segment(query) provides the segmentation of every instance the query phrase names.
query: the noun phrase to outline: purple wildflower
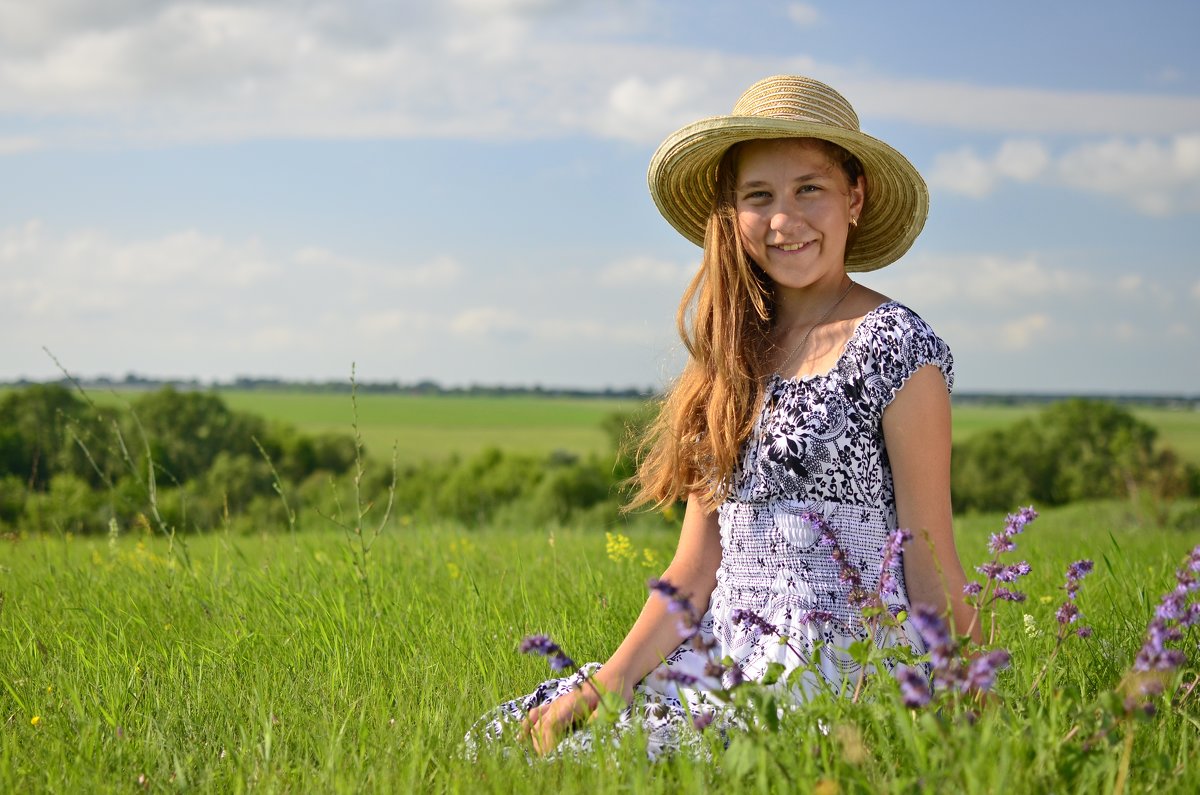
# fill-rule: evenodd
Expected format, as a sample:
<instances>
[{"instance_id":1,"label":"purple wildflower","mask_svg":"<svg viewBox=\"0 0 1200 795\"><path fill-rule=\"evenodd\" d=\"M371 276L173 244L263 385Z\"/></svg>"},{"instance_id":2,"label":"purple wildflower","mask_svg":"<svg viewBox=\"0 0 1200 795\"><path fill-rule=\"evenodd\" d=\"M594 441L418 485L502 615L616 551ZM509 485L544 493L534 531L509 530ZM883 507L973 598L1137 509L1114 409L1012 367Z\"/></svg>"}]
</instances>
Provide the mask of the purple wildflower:
<instances>
[{"instance_id":1,"label":"purple wildflower","mask_svg":"<svg viewBox=\"0 0 1200 795\"><path fill-rule=\"evenodd\" d=\"M685 638L691 637L696 631L698 624L695 611L689 597L680 591L675 585L664 579L652 578L647 583L647 587L653 592L667 600L667 608L669 612L684 614L685 618L681 620L680 634Z\"/></svg>"},{"instance_id":2,"label":"purple wildflower","mask_svg":"<svg viewBox=\"0 0 1200 795\"><path fill-rule=\"evenodd\" d=\"M553 670L559 671L567 669L573 669L577 667L575 661L562 652L559 646L546 635L533 635L524 637L519 646L519 651L524 654L536 654L547 658L548 663Z\"/></svg>"},{"instance_id":3,"label":"purple wildflower","mask_svg":"<svg viewBox=\"0 0 1200 795\"><path fill-rule=\"evenodd\" d=\"M698 680L696 676L692 675L680 670L673 668L669 668L662 676L667 681L676 683L681 685L688 686L695 685Z\"/></svg>"},{"instance_id":4,"label":"purple wildflower","mask_svg":"<svg viewBox=\"0 0 1200 795\"><path fill-rule=\"evenodd\" d=\"M814 609L805 612L801 614L800 619L801 623L824 623L834 620L833 614L827 610Z\"/></svg>"},{"instance_id":5,"label":"purple wildflower","mask_svg":"<svg viewBox=\"0 0 1200 795\"><path fill-rule=\"evenodd\" d=\"M1010 655L1005 649L995 649L972 660L969 666L965 681L960 685L963 690L972 689L982 691L991 689L996 675L1000 669L1007 667L1011 659Z\"/></svg>"},{"instance_id":6,"label":"purple wildflower","mask_svg":"<svg viewBox=\"0 0 1200 795\"><path fill-rule=\"evenodd\" d=\"M969 581L964 585L963 590L964 595L971 596L979 595L982 590L982 585L975 581Z\"/></svg>"},{"instance_id":7,"label":"purple wildflower","mask_svg":"<svg viewBox=\"0 0 1200 795\"><path fill-rule=\"evenodd\" d=\"M519 648L520 653L527 654L537 654L543 656L547 656L559 652L559 647L547 635L531 635L525 637L521 642Z\"/></svg>"},{"instance_id":8,"label":"purple wildflower","mask_svg":"<svg viewBox=\"0 0 1200 795\"><path fill-rule=\"evenodd\" d=\"M731 621L736 625L744 625L749 629L757 628L762 634L776 635L780 634L778 628L764 619L751 609L735 609L731 616Z\"/></svg>"},{"instance_id":9,"label":"purple wildflower","mask_svg":"<svg viewBox=\"0 0 1200 795\"><path fill-rule=\"evenodd\" d=\"M698 731L702 731L708 727L712 722L715 716L714 711L698 712L693 715L692 721L694 728Z\"/></svg>"},{"instance_id":10,"label":"purple wildflower","mask_svg":"<svg viewBox=\"0 0 1200 795\"><path fill-rule=\"evenodd\" d=\"M1090 638L1092 636L1093 632L1092 628L1087 626L1082 626L1076 629L1076 634L1079 638L1084 639Z\"/></svg>"},{"instance_id":11,"label":"purple wildflower","mask_svg":"<svg viewBox=\"0 0 1200 795\"><path fill-rule=\"evenodd\" d=\"M1083 559L1070 564L1067 571L1067 580L1064 587L1070 599L1074 599L1077 593L1080 581L1093 570L1094 566L1093 562L1089 559Z\"/></svg>"},{"instance_id":12,"label":"purple wildflower","mask_svg":"<svg viewBox=\"0 0 1200 795\"><path fill-rule=\"evenodd\" d=\"M947 671L952 664L957 646L940 614L931 608L919 604L912 611L911 620L924 641L929 652L936 676L939 671Z\"/></svg>"},{"instance_id":13,"label":"purple wildflower","mask_svg":"<svg viewBox=\"0 0 1200 795\"><path fill-rule=\"evenodd\" d=\"M1026 601L1026 594L1020 591L1011 590L1002 586L995 588L994 594L995 598L1003 601L1022 602Z\"/></svg>"},{"instance_id":14,"label":"purple wildflower","mask_svg":"<svg viewBox=\"0 0 1200 795\"><path fill-rule=\"evenodd\" d=\"M1038 514L1032 506L1019 509L1016 514L1011 514L1007 516L1004 530L1005 534L1010 536L1023 532L1025 526L1033 521L1037 518Z\"/></svg>"},{"instance_id":15,"label":"purple wildflower","mask_svg":"<svg viewBox=\"0 0 1200 795\"><path fill-rule=\"evenodd\" d=\"M929 703L932 696L928 680L918 669L904 665L900 665L895 670L894 675L899 684L903 703L907 707L911 709L919 708Z\"/></svg>"},{"instance_id":16,"label":"purple wildflower","mask_svg":"<svg viewBox=\"0 0 1200 795\"><path fill-rule=\"evenodd\" d=\"M1062 604L1056 612L1056 619L1060 625L1065 625L1076 621L1080 613L1077 606L1071 601L1067 601Z\"/></svg>"},{"instance_id":17,"label":"purple wildflower","mask_svg":"<svg viewBox=\"0 0 1200 795\"><path fill-rule=\"evenodd\" d=\"M901 528L894 531L887 536L881 554L881 562L879 582L879 590L881 594L895 595L898 591L898 581L896 575L896 571L901 561L902 549L904 544L913 538L912 533Z\"/></svg>"},{"instance_id":18,"label":"purple wildflower","mask_svg":"<svg viewBox=\"0 0 1200 795\"><path fill-rule=\"evenodd\" d=\"M1133 670L1139 672L1171 672L1186 662L1186 656L1183 651L1166 647L1167 643L1180 640L1182 636L1181 627L1190 627L1199 620L1200 612L1196 604L1188 604L1189 595L1200 589L1200 581L1192 574L1200 565L1200 544L1190 552L1184 564L1176 572L1176 586L1164 596L1147 628L1145 641L1135 658Z\"/></svg>"},{"instance_id":19,"label":"purple wildflower","mask_svg":"<svg viewBox=\"0 0 1200 795\"><path fill-rule=\"evenodd\" d=\"M575 661L560 651L548 657L548 663L552 670L559 671L567 669L574 669L577 667Z\"/></svg>"},{"instance_id":20,"label":"purple wildflower","mask_svg":"<svg viewBox=\"0 0 1200 795\"><path fill-rule=\"evenodd\" d=\"M998 554L1015 549L1015 544L1007 534L992 534L990 537L989 548L993 553Z\"/></svg>"}]
</instances>

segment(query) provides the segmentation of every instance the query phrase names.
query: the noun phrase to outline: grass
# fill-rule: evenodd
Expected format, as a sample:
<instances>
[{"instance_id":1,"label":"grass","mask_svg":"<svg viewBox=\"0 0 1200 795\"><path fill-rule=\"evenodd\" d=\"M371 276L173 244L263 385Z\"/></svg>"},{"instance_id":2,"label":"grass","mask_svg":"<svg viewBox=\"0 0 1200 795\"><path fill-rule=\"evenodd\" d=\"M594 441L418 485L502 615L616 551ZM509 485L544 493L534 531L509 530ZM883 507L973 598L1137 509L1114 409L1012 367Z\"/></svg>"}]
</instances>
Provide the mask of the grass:
<instances>
[{"instance_id":1,"label":"grass","mask_svg":"<svg viewBox=\"0 0 1200 795\"><path fill-rule=\"evenodd\" d=\"M884 698L866 703L820 702L789 717L779 738L749 765L681 758L651 766L632 743L598 759L527 765L520 756L486 756L474 765L460 757L460 738L478 714L547 678L544 663L515 654L523 634L547 631L578 660L604 659L636 615L645 597L643 548L665 562L676 540L671 532L628 529L637 558L609 560L603 535L595 530L503 527L468 532L452 526L391 526L368 560L379 617L365 606L345 540L339 531L242 535L220 532L186 539L193 567L185 571L164 540L133 531L112 539L33 536L0 541L0 791L129 791L137 788L211 791L664 792L708 789L802 791L839 782L840 791L1111 792L1117 772L1124 730L1084 751L1091 703L1114 684L1132 659L1154 605L1172 583L1172 570L1200 536L1138 526L1127 504L1097 502L1048 511L1019 540L1018 554L1033 563L1028 602L1001 611L1001 637L1015 661L999 682L1001 698L971 725L906 711ZM1196 791L1200 780L1196 699L1185 710L1166 710L1136 728L1128 792ZM1084 584L1079 604L1097 636L1069 646L1037 698L1022 697L1052 646L1053 617L1065 564L1088 555L1098 569ZM956 526L963 561L978 562L1001 516L962 516ZM1032 639L1022 629L1022 613L1029 613L1046 634Z\"/></svg>"}]
</instances>

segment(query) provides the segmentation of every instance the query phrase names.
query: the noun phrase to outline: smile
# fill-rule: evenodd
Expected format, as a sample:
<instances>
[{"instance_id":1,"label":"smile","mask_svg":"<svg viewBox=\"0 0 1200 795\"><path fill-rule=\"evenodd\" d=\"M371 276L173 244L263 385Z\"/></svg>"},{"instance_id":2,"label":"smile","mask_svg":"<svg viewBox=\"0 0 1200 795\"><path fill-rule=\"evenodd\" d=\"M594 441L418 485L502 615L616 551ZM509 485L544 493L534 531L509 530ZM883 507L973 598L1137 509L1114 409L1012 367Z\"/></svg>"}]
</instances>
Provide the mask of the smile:
<instances>
[{"instance_id":1,"label":"smile","mask_svg":"<svg viewBox=\"0 0 1200 795\"><path fill-rule=\"evenodd\" d=\"M798 251L810 245L813 241L809 241L802 243L795 243L776 245L771 247L787 252Z\"/></svg>"}]
</instances>

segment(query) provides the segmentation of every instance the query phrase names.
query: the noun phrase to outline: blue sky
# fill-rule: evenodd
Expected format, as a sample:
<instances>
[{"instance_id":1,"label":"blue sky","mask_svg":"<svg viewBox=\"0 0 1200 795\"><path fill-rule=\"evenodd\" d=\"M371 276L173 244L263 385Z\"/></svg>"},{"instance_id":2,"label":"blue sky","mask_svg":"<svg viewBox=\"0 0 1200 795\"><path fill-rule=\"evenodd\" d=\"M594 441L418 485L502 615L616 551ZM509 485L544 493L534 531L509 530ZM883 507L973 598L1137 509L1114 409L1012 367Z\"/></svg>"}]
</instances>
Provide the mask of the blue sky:
<instances>
[{"instance_id":1,"label":"blue sky","mask_svg":"<svg viewBox=\"0 0 1200 795\"><path fill-rule=\"evenodd\" d=\"M689 120L726 113L745 86L771 73L796 72L824 79L850 98L868 131L906 152L930 183L933 209L922 237L903 261L859 280L913 306L951 343L961 391L1200 393L1200 233L1200 57L1194 44L1200 3L1156 2L1151 13L1127 3L669 2L665 0L452 0L438 3L359 0L191 0L0 0L0 379L57 375L44 346L78 374L111 376L343 378L354 361L361 379L597 387L662 386L681 366L673 312L699 254L658 216L645 190L645 168L659 140Z\"/></svg>"}]
</instances>

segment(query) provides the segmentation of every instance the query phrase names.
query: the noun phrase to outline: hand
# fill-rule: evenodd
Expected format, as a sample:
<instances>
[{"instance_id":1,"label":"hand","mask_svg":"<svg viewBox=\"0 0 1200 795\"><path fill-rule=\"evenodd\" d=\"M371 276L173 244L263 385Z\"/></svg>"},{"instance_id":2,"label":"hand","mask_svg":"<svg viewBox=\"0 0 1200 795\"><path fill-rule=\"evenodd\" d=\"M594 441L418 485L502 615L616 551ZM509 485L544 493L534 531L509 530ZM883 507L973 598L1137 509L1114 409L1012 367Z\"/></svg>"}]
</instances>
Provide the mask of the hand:
<instances>
[{"instance_id":1,"label":"hand","mask_svg":"<svg viewBox=\"0 0 1200 795\"><path fill-rule=\"evenodd\" d=\"M577 724L591 717L594 713L598 699L594 689L585 684L557 698L552 702L540 705L531 710L521 724L520 736L530 741L536 753L543 757L554 749L564 733Z\"/></svg>"}]
</instances>

